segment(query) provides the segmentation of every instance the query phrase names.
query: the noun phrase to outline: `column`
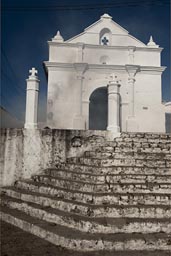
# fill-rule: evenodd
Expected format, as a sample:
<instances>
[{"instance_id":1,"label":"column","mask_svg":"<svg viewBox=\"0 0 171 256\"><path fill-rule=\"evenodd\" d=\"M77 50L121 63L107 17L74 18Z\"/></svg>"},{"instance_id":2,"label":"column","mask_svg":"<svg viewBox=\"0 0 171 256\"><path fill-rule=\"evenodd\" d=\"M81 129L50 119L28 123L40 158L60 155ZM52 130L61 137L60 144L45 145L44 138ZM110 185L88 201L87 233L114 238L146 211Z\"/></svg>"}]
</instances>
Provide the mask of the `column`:
<instances>
[{"instance_id":1,"label":"column","mask_svg":"<svg viewBox=\"0 0 171 256\"><path fill-rule=\"evenodd\" d=\"M27 80L26 79L27 83L26 104L26 108L25 123L24 127L27 129L34 129L38 128L38 117L37 119L38 113L38 99L39 83L40 81L36 75L38 73L36 69L34 68L33 68L29 71L31 74Z\"/></svg>"},{"instance_id":2,"label":"column","mask_svg":"<svg viewBox=\"0 0 171 256\"><path fill-rule=\"evenodd\" d=\"M126 65L126 70L128 73L128 78L129 94L129 109L128 116L126 122L126 130L129 132L137 132L139 130L138 123L136 118L135 107L135 81L136 81L135 77L138 71L139 73L140 69L140 66L134 65Z\"/></svg>"},{"instance_id":3,"label":"column","mask_svg":"<svg viewBox=\"0 0 171 256\"><path fill-rule=\"evenodd\" d=\"M108 89L108 125L107 130L111 131L115 133L121 132L120 131L120 96L119 91L120 85L118 81L115 79L118 77L114 76L116 77L112 79L113 80L109 82Z\"/></svg>"},{"instance_id":4,"label":"column","mask_svg":"<svg viewBox=\"0 0 171 256\"><path fill-rule=\"evenodd\" d=\"M129 103L129 115L130 117L134 117L135 114L134 109L134 84L136 80L135 79L133 76L130 76L128 79L129 88L130 88Z\"/></svg>"},{"instance_id":5,"label":"column","mask_svg":"<svg viewBox=\"0 0 171 256\"><path fill-rule=\"evenodd\" d=\"M126 65L126 70L128 73L128 77L129 93L129 117L134 117L135 115L134 107L135 103L135 87L134 89L135 85L135 77L137 73L138 72L140 71L140 67L135 65Z\"/></svg>"},{"instance_id":6,"label":"column","mask_svg":"<svg viewBox=\"0 0 171 256\"><path fill-rule=\"evenodd\" d=\"M75 63L74 65L77 75L77 86L78 96L78 109L74 119L73 122L74 129L85 129L85 117L83 115L82 106L83 102L82 104L83 98L82 100L83 86L84 74L87 69L88 65L87 63Z\"/></svg>"}]
</instances>

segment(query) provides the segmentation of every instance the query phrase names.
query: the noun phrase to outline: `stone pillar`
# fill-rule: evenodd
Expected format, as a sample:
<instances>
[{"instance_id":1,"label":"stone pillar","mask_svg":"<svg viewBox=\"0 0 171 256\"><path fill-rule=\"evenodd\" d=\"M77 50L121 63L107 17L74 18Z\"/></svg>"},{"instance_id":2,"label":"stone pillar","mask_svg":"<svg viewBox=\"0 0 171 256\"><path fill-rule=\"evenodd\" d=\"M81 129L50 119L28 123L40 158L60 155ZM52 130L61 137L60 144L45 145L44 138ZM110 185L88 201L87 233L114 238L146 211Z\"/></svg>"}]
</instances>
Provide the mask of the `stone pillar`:
<instances>
[{"instance_id":1,"label":"stone pillar","mask_svg":"<svg viewBox=\"0 0 171 256\"><path fill-rule=\"evenodd\" d=\"M134 87L135 83L135 77L137 73L138 72L140 71L140 67L135 65L126 65L126 69L128 73L128 77L129 91L129 117L134 117L135 113L134 113L135 97L134 99L135 89Z\"/></svg>"},{"instance_id":2,"label":"stone pillar","mask_svg":"<svg viewBox=\"0 0 171 256\"><path fill-rule=\"evenodd\" d=\"M138 127L135 115L135 81L136 81L135 77L137 73L138 72L140 71L140 67L135 65L126 65L126 69L128 73L128 78L129 92L128 97L129 95L129 114L126 123L126 128L128 132L136 132L138 131Z\"/></svg>"},{"instance_id":3,"label":"stone pillar","mask_svg":"<svg viewBox=\"0 0 171 256\"><path fill-rule=\"evenodd\" d=\"M109 82L108 89L108 125L107 130L114 132L112 133L116 133L120 132L120 98L119 89L120 85L118 81L116 79L116 75L115 78L111 79L113 80Z\"/></svg>"},{"instance_id":4,"label":"stone pillar","mask_svg":"<svg viewBox=\"0 0 171 256\"><path fill-rule=\"evenodd\" d=\"M38 100L39 82L40 82L37 76L36 77L37 71L35 68L33 68L29 71L31 74L27 80L26 79L27 83L26 104L26 108L25 123L24 127L27 129L34 129L38 128L38 117L37 119L38 113Z\"/></svg>"},{"instance_id":5,"label":"stone pillar","mask_svg":"<svg viewBox=\"0 0 171 256\"><path fill-rule=\"evenodd\" d=\"M135 114L134 109L134 84L136 80L135 80L134 76L129 76L128 80L129 88L130 95L129 96L129 115L130 117L134 117Z\"/></svg>"},{"instance_id":6,"label":"stone pillar","mask_svg":"<svg viewBox=\"0 0 171 256\"><path fill-rule=\"evenodd\" d=\"M78 84L77 82L78 89L77 87L79 101L78 104L78 111L73 121L74 130L75 129L85 129L85 117L83 115L82 106L83 96L82 98L83 90L83 86L84 74L87 69L88 65L87 63L75 63L74 66L76 70L77 74L77 78Z\"/></svg>"}]
</instances>

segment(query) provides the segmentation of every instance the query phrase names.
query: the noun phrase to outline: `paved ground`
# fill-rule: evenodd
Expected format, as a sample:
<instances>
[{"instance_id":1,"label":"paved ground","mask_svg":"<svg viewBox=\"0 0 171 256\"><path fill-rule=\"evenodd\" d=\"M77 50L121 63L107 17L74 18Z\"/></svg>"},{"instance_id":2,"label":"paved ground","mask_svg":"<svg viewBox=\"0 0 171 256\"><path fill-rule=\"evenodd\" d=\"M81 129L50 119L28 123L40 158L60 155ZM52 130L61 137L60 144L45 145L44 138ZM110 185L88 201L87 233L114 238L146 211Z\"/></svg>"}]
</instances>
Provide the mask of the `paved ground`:
<instances>
[{"instance_id":1,"label":"paved ground","mask_svg":"<svg viewBox=\"0 0 171 256\"><path fill-rule=\"evenodd\" d=\"M1 248L1 256L100 256L99 253L79 253L71 251L66 250L60 247L54 245L48 242L22 230L12 225L8 224L4 222L1 222L1 243L2 241ZM103 256L107 256L110 254L104 254L103 252Z\"/></svg>"},{"instance_id":2,"label":"paved ground","mask_svg":"<svg viewBox=\"0 0 171 256\"><path fill-rule=\"evenodd\" d=\"M1 256L53 256L64 256L73 255L68 252L45 241L35 236L23 231L22 230L4 222L2 222L1 227L1 243L2 241L1 250Z\"/></svg>"}]
</instances>

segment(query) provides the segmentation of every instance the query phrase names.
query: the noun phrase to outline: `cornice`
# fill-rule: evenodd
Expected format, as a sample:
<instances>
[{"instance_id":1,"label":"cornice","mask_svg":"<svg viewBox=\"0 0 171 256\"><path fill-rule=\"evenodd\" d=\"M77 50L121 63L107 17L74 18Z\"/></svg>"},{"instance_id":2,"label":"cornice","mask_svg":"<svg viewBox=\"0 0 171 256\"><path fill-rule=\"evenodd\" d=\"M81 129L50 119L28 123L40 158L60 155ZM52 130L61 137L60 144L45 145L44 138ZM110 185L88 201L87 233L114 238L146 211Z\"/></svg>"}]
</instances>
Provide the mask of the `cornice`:
<instances>
[{"instance_id":1,"label":"cornice","mask_svg":"<svg viewBox=\"0 0 171 256\"><path fill-rule=\"evenodd\" d=\"M148 72L153 71L162 73L167 67L163 66L158 67L148 66L140 66L140 71L142 72L147 71Z\"/></svg>"},{"instance_id":2,"label":"cornice","mask_svg":"<svg viewBox=\"0 0 171 256\"><path fill-rule=\"evenodd\" d=\"M108 70L127 71L128 64L124 65L111 65L97 64L93 64L83 63L84 65L86 64L86 70L107 70ZM82 63L62 63L45 61L44 64L46 70L51 69L55 70L58 69L63 69L63 70L67 69L76 70L75 68L76 64L77 66ZM138 67L140 72L149 72L147 73L153 72L161 73L167 68L164 66L157 67L155 66L143 66L137 65L139 66L133 65L132 66ZM129 66L131 66L130 64Z\"/></svg>"},{"instance_id":3,"label":"cornice","mask_svg":"<svg viewBox=\"0 0 171 256\"><path fill-rule=\"evenodd\" d=\"M164 49L160 47L157 48L147 47L137 47L132 45L124 46L108 46L102 45L88 44L82 43L84 46L84 48L92 48L110 50L115 50L113 49L120 50L129 50L131 46L132 47L136 50L134 51L139 51L156 52L160 52ZM80 43L74 43L62 42L48 41L48 44L51 45L56 46L69 47L73 47L78 48L78 47Z\"/></svg>"}]
</instances>

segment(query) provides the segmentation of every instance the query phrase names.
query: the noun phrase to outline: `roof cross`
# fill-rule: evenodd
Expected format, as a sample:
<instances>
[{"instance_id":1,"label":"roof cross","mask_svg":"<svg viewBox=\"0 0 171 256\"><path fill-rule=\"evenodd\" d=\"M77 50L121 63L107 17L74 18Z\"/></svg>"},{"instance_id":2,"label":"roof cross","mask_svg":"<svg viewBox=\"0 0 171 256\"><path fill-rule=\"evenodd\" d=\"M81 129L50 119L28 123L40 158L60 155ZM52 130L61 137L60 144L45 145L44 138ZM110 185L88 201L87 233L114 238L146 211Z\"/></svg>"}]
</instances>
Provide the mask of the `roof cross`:
<instances>
[{"instance_id":1,"label":"roof cross","mask_svg":"<svg viewBox=\"0 0 171 256\"><path fill-rule=\"evenodd\" d=\"M33 69L29 70L29 74L30 73L32 77L35 77L38 72L35 68L31 68Z\"/></svg>"},{"instance_id":2,"label":"roof cross","mask_svg":"<svg viewBox=\"0 0 171 256\"><path fill-rule=\"evenodd\" d=\"M105 36L102 40L103 45L108 45L109 40L108 40Z\"/></svg>"}]
</instances>

